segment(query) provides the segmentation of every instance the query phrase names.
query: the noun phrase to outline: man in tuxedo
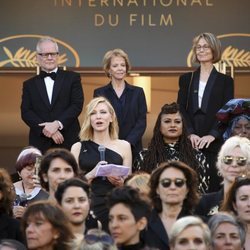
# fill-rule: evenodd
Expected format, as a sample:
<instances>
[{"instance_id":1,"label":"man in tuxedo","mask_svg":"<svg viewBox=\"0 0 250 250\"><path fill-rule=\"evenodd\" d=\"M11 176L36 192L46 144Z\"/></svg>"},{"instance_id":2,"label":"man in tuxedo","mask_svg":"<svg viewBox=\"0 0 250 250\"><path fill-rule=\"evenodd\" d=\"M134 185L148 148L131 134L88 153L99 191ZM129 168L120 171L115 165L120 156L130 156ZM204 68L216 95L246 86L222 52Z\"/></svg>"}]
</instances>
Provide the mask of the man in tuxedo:
<instances>
[{"instance_id":1,"label":"man in tuxedo","mask_svg":"<svg viewBox=\"0 0 250 250\"><path fill-rule=\"evenodd\" d=\"M59 50L56 42L53 38L45 37L39 40L36 47L38 63L41 69L41 74L31 78L24 82L23 87L21 109L21 114L23 121L30 127L29 136L29 145L35 146L43 152L52 147L62 147L70 149L72 144L79 140L78 136L80 128L78 117L82 110L84 99L80 75L74 72L60 70L58 67Z\"/></svg>"}]
</instances>

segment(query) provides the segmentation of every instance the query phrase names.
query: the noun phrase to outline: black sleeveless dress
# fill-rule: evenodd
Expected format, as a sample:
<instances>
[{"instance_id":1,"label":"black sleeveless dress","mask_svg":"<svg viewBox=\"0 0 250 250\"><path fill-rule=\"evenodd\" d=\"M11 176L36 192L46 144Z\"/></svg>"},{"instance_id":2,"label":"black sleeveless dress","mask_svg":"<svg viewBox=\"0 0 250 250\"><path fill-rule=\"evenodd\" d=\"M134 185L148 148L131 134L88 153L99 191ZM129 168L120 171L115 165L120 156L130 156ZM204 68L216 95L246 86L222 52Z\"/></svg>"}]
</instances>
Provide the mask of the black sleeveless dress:
<instances>
[{"instance_id":1,"label":"black sleeveless dress","mask_svg":"<svg viewBox=\"0 0 250 250\"><path fill-rule=\"evenodd\" d=\"M109 181L106 177L97 177L92 180L91 185L91 208L94 212L97 218L102 224L104 230L108 231L108 209L106 206L106 199L105 201L106 196L115 186L111 183ZM89 140L90 141L81 141L81 148L79 156L79 166L85 174L91 171L97 164L100 160L100 154L98 150L99 144ZM122 165L123 161L122 156L114 151L106 148L105 153L105 161L113 164Z\"/></svg>"}]
</instances>

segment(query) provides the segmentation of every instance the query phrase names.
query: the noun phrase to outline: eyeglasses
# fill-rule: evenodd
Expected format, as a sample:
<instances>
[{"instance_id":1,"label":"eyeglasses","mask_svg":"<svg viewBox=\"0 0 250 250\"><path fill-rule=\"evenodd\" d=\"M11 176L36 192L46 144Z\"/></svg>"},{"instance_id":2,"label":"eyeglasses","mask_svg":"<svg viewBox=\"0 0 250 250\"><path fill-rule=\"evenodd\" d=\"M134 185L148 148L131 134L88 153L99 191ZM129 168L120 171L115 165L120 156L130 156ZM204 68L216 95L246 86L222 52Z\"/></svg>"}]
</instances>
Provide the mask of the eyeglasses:
<instances>
[{"instance_id":1,"label":"eyeglasses","mask_svg":"<svg viewBox=\"0 0 250 250\"><path fill-rule=\"evenodd\" d=\"M237 157L231 156L226 156L224 157L223 157L222 161L227 165L231 165L233 162L235 160L238 166L245 166L247 163L247 159L246 157L238 156L240 157L235 156Z\"/></svg>"},{"instance_id":2,"label":"eyeglasses","mask_svg":"<svg viewBox=\"0 0 250 250\"><path fill-rule=\"evenodd\" d=\"M56 52L52 52L48 53L39 53L37 54L43 58L48 58L50 55L53 59L54 58L60 53Z\"/></svg>"},{"instance_id":3,"label":"eyeglasses","mask_svg":"<svg viewBox=\"0 0 250 250\"><path fill-rule=\"evenodd\" d=\"M206 44L202 46L200 45L198 45L195 47L196 51L201 51L201 49L206 50L210 49L210 46L207 44Z\"/></svg>"},{"instance_id":4,"label":"eyeglasses","mask_svg":"<svg viewBox=\"0 0 250 250\"><path fill-rule=\"evenodd\" d=\"M104 244L110 245L114 244L114 242L113 238L109 235L100 235L90 234L86 234L84 237L85 241L89 244L93 244L99 242L103 243Z\"/></svg>"},{"instance_id":5,"label":"eyeglasses","mask_svg":"<svg viewBox=\"0 0 250 250\"><path fill-rule=\"evenodd\" d=\"M170 187L172 182L174 182L175 186L179 188L183 187L186 182L186 180L181 178L177 178L173 180L172 180L168 178L164 178L166 179L162 179L160 182L161 184L164 188L168 188Z\"/></svg>"}]
</instances>

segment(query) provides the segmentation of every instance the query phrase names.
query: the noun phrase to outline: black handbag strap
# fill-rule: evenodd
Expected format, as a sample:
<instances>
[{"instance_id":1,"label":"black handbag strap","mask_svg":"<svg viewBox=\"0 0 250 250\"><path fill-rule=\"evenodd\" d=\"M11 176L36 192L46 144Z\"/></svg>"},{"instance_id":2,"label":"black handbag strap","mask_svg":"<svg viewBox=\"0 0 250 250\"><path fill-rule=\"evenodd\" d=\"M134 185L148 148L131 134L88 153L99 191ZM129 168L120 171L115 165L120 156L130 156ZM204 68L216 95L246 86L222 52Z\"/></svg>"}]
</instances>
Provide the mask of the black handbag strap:
<instances>
[{"instance_id":1,"label":"black handbag strap","mask_svg":"<svg viewBox=\"0 0 250 250\"><path fill-rule=\"evenodd\" d=\"M193 78L194 72L192 72L191 77L188 88L188 92L186 106L186 111L188 109L189 99L191 87L192 82Z\"/></svg>"}]
</instances>

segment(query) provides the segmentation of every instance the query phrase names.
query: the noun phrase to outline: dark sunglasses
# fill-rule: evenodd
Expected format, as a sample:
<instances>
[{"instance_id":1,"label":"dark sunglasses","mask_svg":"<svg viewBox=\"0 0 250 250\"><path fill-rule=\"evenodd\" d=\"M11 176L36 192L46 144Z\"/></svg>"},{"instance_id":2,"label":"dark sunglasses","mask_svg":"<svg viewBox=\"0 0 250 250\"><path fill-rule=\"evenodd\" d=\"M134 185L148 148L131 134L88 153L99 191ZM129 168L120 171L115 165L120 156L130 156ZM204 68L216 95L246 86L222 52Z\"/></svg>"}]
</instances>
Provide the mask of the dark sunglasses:
<instances>
[{"instance_id":1,"label":"dark sunglasses","mask_svg":"<svg viewBox=\"0 0 250 250\"><path fill-rule=\"evenodd\" d=\"M173 180L172 180L168 178L164 178L166 179L162 179L160 182L161 184L164 188L168 188L170 187L172 182L174 182L175 186L180 188L183 187L186 182L186 180L181 178L177 178Z\"/></svg>"},{"instance_id":2,"label":"dark sunglasses","mask_svg":"<svg viewBox=\"0 0 250 250\"><path fill-rule=\"evenodd\" d=\"M110 245L114 244L114 242L113 238L109 235L98 235L90 234L86 234L84 237L85 241L89 244L93 244L99 242L103 243L104 244Z\"/></svg>"},{"instance_id":3,"label":"dark sunglasses","mask_svg":"<svg viewBox=\"0 0 250 250\"><path fill-rule=\"evenodd\" d=\"M247 163L247 158L245 157L240 156L238 157L230 156L227 156L223 157L222 161L227 165L228 165L232 164L234 160L235 160L238 166L245 166Z\"/></svg>"}]
</instances>

